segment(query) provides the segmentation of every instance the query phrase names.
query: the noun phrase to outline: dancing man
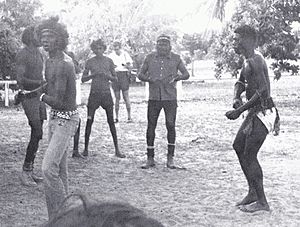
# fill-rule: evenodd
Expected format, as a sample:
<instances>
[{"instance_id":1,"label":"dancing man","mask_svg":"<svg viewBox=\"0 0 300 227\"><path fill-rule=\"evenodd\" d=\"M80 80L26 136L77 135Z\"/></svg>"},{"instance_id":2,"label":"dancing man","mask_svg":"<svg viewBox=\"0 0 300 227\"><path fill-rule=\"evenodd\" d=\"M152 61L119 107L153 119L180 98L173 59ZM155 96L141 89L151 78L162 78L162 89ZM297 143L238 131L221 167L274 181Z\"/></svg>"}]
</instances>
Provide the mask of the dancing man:
<instances>
[{"instance_id":1,"label":"dancing man","mask_svg":"<svg viewBox=\"0 0 300 227\"><path fill-rule=\"evenodd\" d=\"M71 58L64 52L68 43L68 39L69 35L65 26L58 22L58 18L51 18L44 21L38 26L38 30L42 45L45 51L49 52L49 59L47 59L45 67L45 76L47 83L47 88L45 93L41 94L40 99L51 107L48 125L49 132L48 137L49 142L47 149L44 154L44 158L42 164L42 169L44 177L44 187L49 219L53 216L63 200L68 193L68 181L67 156L68 146L77 129L79 121L79 115L77 110L76 99L75 68Z\"/></svg>"},{"instance_id":2,"label":"dancing man","mask_svg":"<svg viewBox=\"0 0 300 227\"><path fill-rule=\"evenodd\" d=\"M238 131L234 142L233 147L238 157L242 170L247 180L249 188L248 193L244 199L236 204L243 212L253 212L261 210L270 210L264 191L263 182L263 175L262 170L257 158L257 155L268 133L274 130L274 124L279 121L279 117L270 94L270 84L267 65L262 55L255 51L257 37L257 33L255 29L247 25L239 26L235 31L234 46L236 53L243 55L245 59L243 65L239 78L234 87L233 110L226 112L226 118L233 120L237 119L244 111L248 110L248 114L243 123ZM245 90L247 102L243 104L241 95Z\"/></svg>"}]
</instances>

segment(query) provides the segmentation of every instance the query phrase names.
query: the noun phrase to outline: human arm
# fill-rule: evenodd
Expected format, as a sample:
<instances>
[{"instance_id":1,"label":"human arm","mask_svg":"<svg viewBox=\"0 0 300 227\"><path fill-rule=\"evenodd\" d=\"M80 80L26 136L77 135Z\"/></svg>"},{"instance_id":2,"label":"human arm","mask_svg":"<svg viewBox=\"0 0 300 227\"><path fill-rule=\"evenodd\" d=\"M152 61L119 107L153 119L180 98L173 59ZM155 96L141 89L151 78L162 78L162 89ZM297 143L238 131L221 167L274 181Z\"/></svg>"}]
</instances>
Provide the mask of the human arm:
<instances>
[{"instance_id":1,"label":"human arm","mask_svg":"<svg viewBox=\"0 0 300 227\"><path fill-rule=\"evenodd\" d=\"M187 80L190 76L190 75L185 66L180 58L179 57L178 69L180 73L181 74L176 74L174 75L172 74L165 78L166 79L168 83L172 83L180 80Z\"/></svg>"},{"instance_id":2,"label":"human arm","mask_svg":"<svg viewBox=\"0 0 300 227\"><path fill-rule=\"evenodd\" d=\"M107 77L110 81L116 81L118 80L115 70L115 66L111 58L108 58L109 64L109 70L110 74L106 74L103 76Z\"/></svg>"},{"instance_id":3,"label":"human arm","mask_svg":"<svg viewBox=\"0 0 300 227\"><path fill-rule=\"evenodd\" d=\"M38 80L30 79L25 77L27 61L28 61L27 58L26 53L22 51L21 51L17 54L16 59L16 71L17 81L20 89L23 89L24 87L33 85L36 86L42 85L45 81L41 79L42 80Z\"/></svg>"},{"instance_id":4,"label":"human arm","mask_svg":"<svg viewBox=\"0 0 300 227\"><path fill-rule=\"evenodd\" d=\"M249 71L245 73L251 73L252 77L252 79L257 80L257 86L258 86L255 92L252 96L246 103L242 104L238 104L237 105L239 98L241 102L240 95L244 89L240 84L241 83L236 83L235 90L234 104L236 104L236 109L231 111L228 111L226 114L227 118L232 119L232 120L237 119L240 115L240 114L256 105L263 93L268 92L268 84L266 78L266 76L264 70L264 62L262 58L260 56L260 58L248 60L248 64L247 66Z\"/></svg>"},{"instance_id":5,"label":"human arm","mask_svg":"<svg viewBox=\"0 0 300 227\"><path fill-rule=\"evenodd\" d=\"M144 82L150 82L150 80L149 76L147 72L148 72L149 64L148 62L149 60L147 55L146 58L145 58L141 68L137 76L139 80L143 81Z\"/></svg>"},{"instance_id":6,"label":"human arm","mask_svg":"<svg viewBox=\"0 0 300 227\"><path fill-rule=\"evenodd\" d=\"M82 74L82 75L81 79L82 83L86 82L95 77L95 74L89 75L90 69L90 65L89 60L88 60L85 65L85 68Z\"/></svg>"},{"instance_id":7,"label":"human arm","mask_svg":"<svg viewBox=\"0 0 300 227\"><path fill-rule=\"evenodd\" d=\"M125 62L126 63L121 65L123 66L130 71L131 69L132 71L133 65L133 61L131 57L128 52L124 51Z\"/></svg>"}]
</instances>

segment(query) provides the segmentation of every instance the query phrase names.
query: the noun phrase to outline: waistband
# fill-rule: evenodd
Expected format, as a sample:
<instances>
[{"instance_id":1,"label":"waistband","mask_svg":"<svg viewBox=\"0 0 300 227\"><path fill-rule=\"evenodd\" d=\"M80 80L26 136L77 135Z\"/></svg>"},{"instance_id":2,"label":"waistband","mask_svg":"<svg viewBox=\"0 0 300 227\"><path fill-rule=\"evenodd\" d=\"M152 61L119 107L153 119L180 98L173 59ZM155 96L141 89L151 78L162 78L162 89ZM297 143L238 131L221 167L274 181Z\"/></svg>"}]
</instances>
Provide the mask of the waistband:
<instances>
[{"instance_id":1,"label":"waistband","mask_svg":"<svg viewBox=\"0 0 300 227\"><path fill-rule=\"evenodd\" d=\"M51 109L50 113L50 117L55 118L59 118L69 120L71 119L71 116L78 114L79 114L79 113L77 109L72 111L60 111L53 109Z\"/></svg>"}]
</instances>

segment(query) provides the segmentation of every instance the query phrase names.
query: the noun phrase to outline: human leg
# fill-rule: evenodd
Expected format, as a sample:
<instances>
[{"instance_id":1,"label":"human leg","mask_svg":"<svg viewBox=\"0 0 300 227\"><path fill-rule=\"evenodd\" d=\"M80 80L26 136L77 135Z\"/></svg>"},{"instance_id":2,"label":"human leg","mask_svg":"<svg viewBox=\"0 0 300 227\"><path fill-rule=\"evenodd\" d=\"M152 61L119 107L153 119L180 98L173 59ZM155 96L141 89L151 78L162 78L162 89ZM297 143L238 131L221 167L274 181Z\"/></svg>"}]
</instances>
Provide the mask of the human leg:
<instances>
[{"instance_id":1,"label":"human leg","mask_svg":"<svg viewBox=\"0 0 300 227\"><path fill-rule=\"evenodd\" d=\"M92 126L94 119L94 117L96 109L88 106L88 111L87 109L88 114L87 119L85 131L85 145L83 153L83 156L88 156L88 152L89 140L91 132Z\"/></svg>"},{"instance_id":2,"label":"human leg","mask_svg":"<svg viewBox=\"0 0 300 227\"><path fill-rule=\"evenodd\" d=\"M44 177L44 184L45 194L48 211L49 219L52 217L58 207L65 197L68 189L67 182L67 151L68 145L78 126L79 119L78 115L71 116L71 120L67 120L58 118L49 120L49 144L47 150L45 151L44 158L42 164L42 170Z\"/></svg>"},{"instance_id":3,"label":"human leg","mask_svg":"<svg viewBox=\"0 0 300 227\"><path fill-rule=\"evenodd\" d=\"M254 117L253 122L253 129L251 135L247 136L245 146L245 150L244 150L246 158L245 159L245 165L247 170L249 181L254 189L257 197L257 200L253 203L244 205L240 207L241 210L247 212L253 212L263 210L269 211L270 209L264 192L263 181L263 174L262 169L257 158L257 155L268 133L267 129L265 127L261 121L256 117Z\"/></svg>"},{"instance_id":4,"label":"human leg","mask_svg":"<svg viewBox=\"0 0 300 227\"><path fill-rule=\"evenodd\" d=\"M162 102L158 101L149 100L148 103L147 118L148 122L146 135L147 145L147 161L145 165L141 167L144 169L147 169L155 166L154 159L154 146L155 134L155 130L157 125L157 121L161 110L162 108L161 103Z\"/></svg>"},{"instance_id":5,"label":"human leg","mask_svg":"<svg viewBox=\"0 0 300 227\"><path fill-rule=\"evenodd\" d=\"M129 96L129 90L124 90L126 91L122 91L124 101L125 101L127 111L128 121L128 122L132 122L131 113L131 106Z\"/></svg>"},{"instance_id":6,"label":"human leg","mask_svg":"<svg viewBox=\"0 0 300 227\"><path fill-rule=\"evenodd\" d=\"M36 182L42 181L42 178L37 176L38 175L33 174L34 164L35 159L39 144L39 142L42 138L43 132L43 120L45 117L40 115L40 104L39 100L35 99L23 100L22 105L24 110L30 126L31 130L30 139L28 145L26 149L26 153L20 178L23 185L28 186L36 186Z\"/></svg>"},{"instance_id":7,"label":"human leg","mask_svg":"<svg viewBox=\"0 0 300 227\"><path fill-rule=\"evenodd\" d=\"M120 90L114 89L115 99L115 122L117 123L119 120L119 111L120 95Z\"/></svg>"},{"instance_id":8,"label":"human leg","mask_svg":"<svg viewBox=\"0 0 300 227\"><path fill-rule=\"evenodd\" d=\"M84 158L79 152L78 148L79 146L80 131L81 123L81 119L79 119L79 122L78 127L74 136L73 141L73 152L72 157Z\"/></svg>"},{"instance_id":9,"label":"human leg","mask_svg":"<svg viewBox=\"0 0 300 227\"><path fill-rule=\"evenodd\" d=\"M120 151L118 146L118 142L116 129L115 124L113 118L113 104L111 105L106 107L105 110L106 111L107 121L109 125L110 131L112 136L115 149L115 155L120 158L125 158L126 156L122 153Z\"/></svg>"},{"instance_id":10,"label":"human leg","mask_svg":"<svg viewBox=\"0 0 300 227\"><path fill-rule=\"evenodd\" d=\"M177 111L177 102L175 101L165 101L164 103L165 121L166 126L167 130L168 149L167 160L167 167L173 169L177 168L176 167L174 164L175 141L176 139L176 132L175 128Z\"/></svg>"},{"instance_id":11,"label":"human leg","mask_svg":"<svg viewBox=\"0 0 300 227\"><path fill-rule=\"evenodd\" d=\"M233 147L238 157L239 162L242 170L246 178L248 185L248 193L241 201L236 204L237 206L242 205L249 204L256 201L257 199L257 197L255 189L252 181L250 181L249 174L246 167L246 157L244 152L245 148L246 135L244 133L241 126L241 128L237 134L233 144Z\"/></svg>"}]
</instances>

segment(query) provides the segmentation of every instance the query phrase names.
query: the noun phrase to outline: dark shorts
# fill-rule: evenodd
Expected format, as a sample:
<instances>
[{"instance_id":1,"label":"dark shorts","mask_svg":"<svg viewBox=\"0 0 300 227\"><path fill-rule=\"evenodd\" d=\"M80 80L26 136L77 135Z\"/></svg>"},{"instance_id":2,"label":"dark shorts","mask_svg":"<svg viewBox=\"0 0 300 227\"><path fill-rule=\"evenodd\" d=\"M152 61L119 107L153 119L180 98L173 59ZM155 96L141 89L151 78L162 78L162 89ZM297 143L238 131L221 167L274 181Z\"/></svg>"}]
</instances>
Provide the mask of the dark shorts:
<instances>
[{"instance_id":1,"label":"dark shorts","mask_svg":"<svg viewBox=\"0 0 300 227\"><path fill-rule=\"evenodd\" d=\"M116 72L116 73L118 80L117 82L112 82L112 88L113 90L119 92L117 91L123 90L121 91L125 91L129 90L130 78L127 71L125 72Z\"/></svg>"},{"instance_id":2,"label":"dark shorts","mask_svg":"<svg viewBox=\"0 0 300 227\"><path fill-rule=\"evenodd\" d=\"M31 121L35 121L46 120L47 118L46 108L45 103L41 102L39 99L39 97L33 97L35 98L25 99L22 103L22 105L29 122Z\"/></svg>"},{"instance_id":3,"label":"dark shorts","mask_svg":"<svg viewBox=\"0 0 300 227\"><path fill-rule=\"evenodd\" d=\"M94 109L98 109L100 106L104 109L111 108L114 104L112 98L111 93L90 93L88 100L88 108Z\"/></svg>"}]
</instances>

